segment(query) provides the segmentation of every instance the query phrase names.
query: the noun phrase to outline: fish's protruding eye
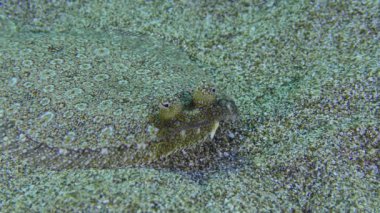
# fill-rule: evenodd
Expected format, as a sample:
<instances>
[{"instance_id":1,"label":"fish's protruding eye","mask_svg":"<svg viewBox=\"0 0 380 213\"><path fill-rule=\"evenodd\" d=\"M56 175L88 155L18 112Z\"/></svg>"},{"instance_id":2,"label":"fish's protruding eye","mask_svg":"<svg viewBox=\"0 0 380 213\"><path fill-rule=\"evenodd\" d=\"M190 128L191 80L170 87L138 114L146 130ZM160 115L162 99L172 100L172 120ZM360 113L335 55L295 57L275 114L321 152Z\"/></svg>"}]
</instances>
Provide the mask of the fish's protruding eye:
<instances>
[{"instance_id":1,"label":"fish's protruding eye","mask_svg":"<svg viewBox=\"0 0 380 213\"><path fill-rule=\"evenodd\" d=\"M165 102L161 103L161 106L164 108L169 108L170 107L170 103L168 102Z\"/></svg>"},{"instance_id":2,"label":"fish's protruding eye","mask_svg":"<svg viewBox=\"0 0 380 213\"><path fill-rule=\"evenodd\" d=\"M182 105L178 103L172 103L167 101L160 103L159 116L160 120L163 121L173 120L182 110Z\"/></svg>"},{"instance_id":3,"label":"fish's protruding eye","mask_svg":"<svg viewBox=\"0 0 380 213\"><path fill-rule=\"evenodd\" d=\"M192 98L194 105L199 107L212 105L216 100L216 91L215 87L211 87L207 86L209 87L204 87L198 88L193 92L192 97Z\"/></svg>"}]
</instances>

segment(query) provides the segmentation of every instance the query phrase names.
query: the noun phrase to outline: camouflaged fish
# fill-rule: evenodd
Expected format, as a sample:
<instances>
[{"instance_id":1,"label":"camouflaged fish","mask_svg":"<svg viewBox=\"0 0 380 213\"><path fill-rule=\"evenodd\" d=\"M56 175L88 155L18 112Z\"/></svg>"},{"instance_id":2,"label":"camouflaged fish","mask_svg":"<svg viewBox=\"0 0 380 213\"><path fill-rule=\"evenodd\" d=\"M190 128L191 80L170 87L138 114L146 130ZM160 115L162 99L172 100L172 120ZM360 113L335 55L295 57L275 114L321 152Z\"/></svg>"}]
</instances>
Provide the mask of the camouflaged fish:
<instances>
[{"instance_id":1,"label":"camouflaged fish","mask_svg":"<svg viewBox=\"0 0 380 213\"><path fill-rule=\"evenodd\" d=\"M190 103L186 105L182 101L172 102L165 101L159 104L158 111L151 117L146 129L147 140L143 142L139 142L132 145L124 144L116 147L86 148L68 148L56 147L34 140L26 133L20 132L20 140L32 146L32 148L22 149L18 149L18 154L23 161L30 166L37 167L41 166L47 168L60 170L66 168L108 168L148 164L181 150L198 145L205 141L213 139L221 121L232 122L236 120L237 110L233 101L226 99L217 99L215 95L207 93L210 89L200 91L197 88ZM214 100L206 100L210 98Z\"/></svg>"},{"instance_id":2,"label":"camouflaged fish","mask_svg":"<svg viewBox=\"0 0 380 213\"><path fill-rule=\"evenodd\" d=\"M22 32L0 38L1 73L0 114L3 120L0 127L3 140L0 145L2 154L8 156L12 159L27 166L55 169L84 168L109 168L148 164L179 151L213 139L221 121L232 121L236 119L237 111L234 102L219 95L213 86L201 82L211 82L208 72L189 59L182 51L161 40L137 34L122 32L112 32L102 33L85 31L65 33L38 33Z\"/></svg>"}]
</instances>

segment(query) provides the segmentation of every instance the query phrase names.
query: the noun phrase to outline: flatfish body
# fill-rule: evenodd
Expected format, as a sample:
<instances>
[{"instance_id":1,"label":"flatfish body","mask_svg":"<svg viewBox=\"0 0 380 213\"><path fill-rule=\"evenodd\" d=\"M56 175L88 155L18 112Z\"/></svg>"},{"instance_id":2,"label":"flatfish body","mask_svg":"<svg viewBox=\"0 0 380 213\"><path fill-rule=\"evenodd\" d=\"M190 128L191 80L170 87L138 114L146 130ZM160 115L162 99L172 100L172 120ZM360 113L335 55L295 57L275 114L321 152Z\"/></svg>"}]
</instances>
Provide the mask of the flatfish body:
<instances>
[{"instance_id":1,"label":"flatfish body","mask_svg":"<svg viewBox=\"0 0 380 213\"><path fill-rule=\"evenodd\" d=\"M202 82L212 81L205 70L189 59L186 54L171 44L156 38L128 32L110 32L104 33L83 31L62 33L41 33L21 32L0 38L0 58L1 74L0 115L2 119L0 126L0 133L5 139L1 141L1 153L29 166L55 169L74 168L108 168L149 163L192 145L211 140L220 122L235 116L237 111L233 101L219 97L212 89L205 90ZM183 98L180 94L187 93L187 98Z\"/></svg>"}]
</instances>

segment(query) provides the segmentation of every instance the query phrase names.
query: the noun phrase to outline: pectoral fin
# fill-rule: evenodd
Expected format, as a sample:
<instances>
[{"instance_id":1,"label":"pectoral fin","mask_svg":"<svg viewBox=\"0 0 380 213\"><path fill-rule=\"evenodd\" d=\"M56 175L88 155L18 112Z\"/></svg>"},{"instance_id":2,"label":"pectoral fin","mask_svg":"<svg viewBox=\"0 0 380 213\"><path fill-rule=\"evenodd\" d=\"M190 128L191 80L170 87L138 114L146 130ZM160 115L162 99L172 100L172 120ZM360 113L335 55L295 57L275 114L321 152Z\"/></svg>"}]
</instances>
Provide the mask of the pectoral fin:
<instances>
[{"instance_id":1,"label":"pectoral fin","mask_svg":"<svg viewBox=\"0 0 380 213\"><path fill-rule=\"evenodd\" d=\"M217 130L219 126L219 121L216 121L213 126L210 133L210 139L214 139L212 138L214 137Z\"/></svg>"}]
</instances>

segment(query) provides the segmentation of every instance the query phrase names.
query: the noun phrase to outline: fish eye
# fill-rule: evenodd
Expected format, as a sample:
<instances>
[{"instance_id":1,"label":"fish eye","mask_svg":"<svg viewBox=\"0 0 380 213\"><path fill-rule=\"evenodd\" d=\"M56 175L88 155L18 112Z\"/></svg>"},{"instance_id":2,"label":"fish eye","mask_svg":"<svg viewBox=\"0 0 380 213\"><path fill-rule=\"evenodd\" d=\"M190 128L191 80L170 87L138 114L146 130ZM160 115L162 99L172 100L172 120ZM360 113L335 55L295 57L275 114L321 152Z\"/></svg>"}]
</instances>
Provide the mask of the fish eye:
<instances>
[{"instance_id":1,"label":"fish eye","mask_svg":"<svg viewBox=\"0 0 380 213\"><path fill-rule=\"evenodd\" d=\"M177 115L181 113L182 109L182 105L176 102L172 102L166 101L160 104L160 108L158 112L160 120L165 122L168 121L175 119Z\"/></svg>"},{"instance_id":2,"label":"fish eye","mask_svg":"<svg viewBox=\"0 0 380 213\"><path fill-rule=\"evenodd\" d=\"M170 103L168 102L165 102L161 103L161 106L165 108L169 108L170 107Z\"/></svg>"},{"instance_id":3,"label":"fish eye","mask_svg":"<svg viewBox=\"0 0 380 213\"><path fill-rule=\"evenodd\" d=\"M202 86L202 87L195 89L192 95L192 100L195 106L199 107L210 106L216 101L216 88L214 87L206 86Z\"/></svg>"}]
</instances>

